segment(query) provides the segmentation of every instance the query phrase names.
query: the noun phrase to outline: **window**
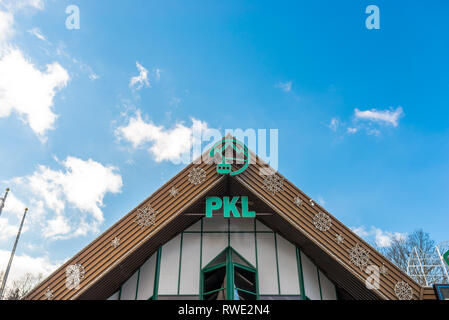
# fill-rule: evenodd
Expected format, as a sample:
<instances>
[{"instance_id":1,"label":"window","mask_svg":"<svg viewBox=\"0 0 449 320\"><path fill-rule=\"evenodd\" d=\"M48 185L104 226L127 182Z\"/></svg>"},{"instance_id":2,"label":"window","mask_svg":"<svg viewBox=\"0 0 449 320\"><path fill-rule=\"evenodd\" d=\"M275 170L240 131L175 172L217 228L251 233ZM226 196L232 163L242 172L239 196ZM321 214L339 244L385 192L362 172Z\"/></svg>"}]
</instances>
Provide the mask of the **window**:
<instances>
[{"instance_id":1,"label":"window","mask_svg":"<svg viewBox=\"0 0 449 320\"><path fill-rule=\"evenodd\" d=\"M202 270L201 277L201 299L206 300L258 300L257 270L232 248L228 247L214 259Z\"/></svg>"}]
</instances>

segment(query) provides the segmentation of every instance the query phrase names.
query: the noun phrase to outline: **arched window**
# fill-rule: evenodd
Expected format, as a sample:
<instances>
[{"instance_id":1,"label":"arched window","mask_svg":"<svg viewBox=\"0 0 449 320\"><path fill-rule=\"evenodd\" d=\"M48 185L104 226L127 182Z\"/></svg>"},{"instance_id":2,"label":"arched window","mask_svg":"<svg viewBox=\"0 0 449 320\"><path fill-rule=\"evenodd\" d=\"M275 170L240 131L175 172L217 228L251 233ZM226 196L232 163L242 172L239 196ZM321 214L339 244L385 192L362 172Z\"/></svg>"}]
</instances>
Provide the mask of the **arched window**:
<instances>
[{"instance_id":1,"label":"arched window","mask_svg":"<svg viewBox=\"0 0 449 320\"><path fill-rule=\"evenodd\" d=\"M256 268L247 261L232 248L228 247L209 263L201 272L201 285L200 298L204 300L258 300L258 285L257 272Z\"/></svg>"}]
</instances>

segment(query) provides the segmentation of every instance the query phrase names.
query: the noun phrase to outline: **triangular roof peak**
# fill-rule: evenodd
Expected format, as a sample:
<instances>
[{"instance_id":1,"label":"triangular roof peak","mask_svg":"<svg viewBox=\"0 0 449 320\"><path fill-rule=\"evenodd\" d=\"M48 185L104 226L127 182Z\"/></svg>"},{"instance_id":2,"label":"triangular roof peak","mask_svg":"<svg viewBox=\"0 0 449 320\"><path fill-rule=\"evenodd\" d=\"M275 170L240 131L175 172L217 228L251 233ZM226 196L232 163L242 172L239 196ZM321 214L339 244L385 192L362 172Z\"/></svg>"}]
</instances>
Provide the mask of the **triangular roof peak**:
<instances>
[{"instance_id":1,"label":"triangular roof peak","mask_svg":"<svg viewBox=\"0 0 449 320\"><path fill-rule=\"evenodd\" d=\"M411 292L413 299L420 299L426 294L424 289L352 231L279 173L267 176L260 173L270 167L256 156L246 170L235 176L218 174L216 165L213 161L193 162L176 175L52 274L28 295L26 299L46 299L46 290L51 289L54 299L92 299L100 297L108 298L159 247L200 218L201 217L183 214L201 206L205 197L210 194L217 195L226 193L247 195L253 198L264 211L271 210L272 215L255 217L275 230L304 250L314 261L340 288L356 299L399 299L404 297L399 289L405 288ZM77 288L66 287L66 269L74 265L83 267L84 277ZM365 283L370 274L366 272L370 267L377 267L381 270L379 288L368 289ZM111 246L111 242L116 236L121 238L120 247ZM234 138L230 133L223 138Z\"/></svg>"}]
</instances>

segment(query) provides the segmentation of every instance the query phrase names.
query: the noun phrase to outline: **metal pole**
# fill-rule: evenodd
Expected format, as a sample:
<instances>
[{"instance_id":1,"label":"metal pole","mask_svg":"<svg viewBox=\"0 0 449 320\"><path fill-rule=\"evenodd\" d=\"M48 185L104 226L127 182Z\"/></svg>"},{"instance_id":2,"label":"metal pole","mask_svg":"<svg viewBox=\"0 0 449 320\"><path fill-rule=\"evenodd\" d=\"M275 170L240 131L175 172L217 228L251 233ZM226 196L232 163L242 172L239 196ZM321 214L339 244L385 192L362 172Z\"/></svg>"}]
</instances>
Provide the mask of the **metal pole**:
<instances>
[{"instance_id":1,"label":"metal pole","mask_svg":"<svg viewBox=\"0 0 449 320\"><path fill-rule=\"evenodd\" d=\"M1 288L0 291L0 300L3 300L3 296L8 276L11 266L14 256L15 252L24 222L28 209L27 207L24 212L24 213L19 229L11 254L10 259L8 263L7 268L4 275Z\"/></svg>"},{"instance_id":2,"label":"metal pole","mask_svg":"<svg viewBox=\"0 0 449 320\"><path fill-rule=\"evenodd\" d=\"M5 196L2 198L0 198L0 215L1 217L2 210L4 206L7 196L10 190L8 187L6 190Z\"/></svg>"}]
</instances>

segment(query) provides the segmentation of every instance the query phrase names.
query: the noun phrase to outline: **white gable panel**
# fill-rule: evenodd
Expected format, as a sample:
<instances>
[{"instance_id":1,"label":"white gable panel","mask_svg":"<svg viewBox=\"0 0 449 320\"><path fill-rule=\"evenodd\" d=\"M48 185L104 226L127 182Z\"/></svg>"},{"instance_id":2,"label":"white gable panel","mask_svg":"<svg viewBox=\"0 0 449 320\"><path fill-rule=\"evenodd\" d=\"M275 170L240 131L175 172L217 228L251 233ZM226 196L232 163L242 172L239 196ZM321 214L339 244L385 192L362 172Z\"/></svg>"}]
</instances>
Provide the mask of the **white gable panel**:
<instances>
[{"instance_id":1,"label":"white gable panel","mask_svg":"<svg viewBox=\"0 0 449 320\"><path fill-rule=\"evenodd\" d=\"M200 254L201 234L187 234L183 234L182 248L181 263L180 286L180 294L188 294L199 295L200 258Z\"/></svg>"},{"instance_id":2,"label":"white gable panel","mask_svg":"<svg viewBox=\"0 0 449 320\"><path fill-rule=\"evenodd\" d=\"M278 260L281 291L281 294L286 295L299 295L300 291L297 261L296 251L296 247L288 241L282 237L276 234L277 244Z\"/></svg>"},{"instance_id":3,"label":"white gable panel","mask_svg":"<svg viewBox=\"0 0 449 320\"><path fill-rule=\"evenodd\" d=\"M320 290L319 286L318 277L318 273L317 268L313 262L305 255L301 251L301 261L303 273L304 280L305 292L306 296L312 300L321 300Z\"/></svg>"},{"instance_id":4,"label":"white gable panel","mask_svg":"<svg viewBox=\"0 0 449 320\"><path fill-rule=\"evenodd\" d=\"M258 265L259 287L259 294L279 294L277 271L276 254L275 245L274 234L268 233L266 234L257 234L257 251Z\"/></svg>"},{"instance_id":5,"label":"white gable panel","mask_svg":"<svg viewBox=\"0 0 449 320\"><path fill-rule=\"evenodd\" d=\"M334 284L320 271L320 281L323 299L324 300L337 300L336 291Z\"/></svg>"},{"instance_id":6,"label":"white gable panel","mask_svg":"<svg viewBox=\"0 0 449 320\"><path fill-rule=\"evenodd\" d=\"M228 246L228 234L224 233L204 233L202 243L202 268L212 261L216 256Z\"/></svg>"},{"instance_id":7,"label":"white gable panel","mask_svg":"<svg viewBox=\"0 0 449 320\"><path fill-rule=\"evenodd\" d=\"M154 283L155 279L155 274L157 255L157 251L143 264L140 270L139 281L138 293L137 300L147 300L153 296Z\"/></svg>"},{"instance_id":8,"label":"white gable panel","mask_svg":"<svg viewBox=\"0 0 449 320\"><path fill-rule=\"evenodd\" d=\"M231 233L231 247L234 249L255 267L256 266L255 245L255 237L254 233Z\"/></svg>"},{"instance_id":9,"label":"white gable panel","mask_svg":"<svg viewBox=\"0 0 449 320\"><path fill-rule=\"evenodd\" d=\"M137 270L122 286L120 300L135 300L136 298L137 280L138 276L138 272Z\"/></svg>"},{"instance_id":10,"label":"white gable panel","mask_svg":"<svg viewBox=\"0 0 449 320\"><path fill-rule=\"evenodd\" d=\"M177 294L178 288L179 263L180 255L180 234L167 243L162 247L160 269L159 283L158 290L158 294Z\"/></svg>"}]
</instances>

